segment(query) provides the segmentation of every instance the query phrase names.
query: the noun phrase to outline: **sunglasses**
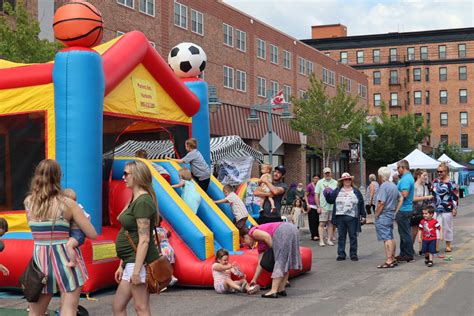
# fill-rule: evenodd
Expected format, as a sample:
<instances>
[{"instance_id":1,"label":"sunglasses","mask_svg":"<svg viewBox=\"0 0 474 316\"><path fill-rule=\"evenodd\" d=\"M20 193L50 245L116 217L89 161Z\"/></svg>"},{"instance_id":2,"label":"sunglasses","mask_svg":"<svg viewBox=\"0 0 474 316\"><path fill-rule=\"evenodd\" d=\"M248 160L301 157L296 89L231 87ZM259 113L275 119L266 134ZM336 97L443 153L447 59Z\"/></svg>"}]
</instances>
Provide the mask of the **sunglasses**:
<instances>
[{"instance_id":1,"label":"sunglasses","mask_svg":"<svg viewBox=\"0 0 474 316\"><path fill-rule=\"evenodd\" d=\"M123 176L124 177L128 177L126 176L131 175L131 173L124 171Z\"/></svg>"},{"instance_id":2,"label":"sunglasses","mask_svg":"<svg viewBox=\"0 0 474 316\"><path fill-rule=\"evenodd\" d=\"M446 171L442 170L437 170L437 173L444 173Z\"/></svg>"}]
</instances>

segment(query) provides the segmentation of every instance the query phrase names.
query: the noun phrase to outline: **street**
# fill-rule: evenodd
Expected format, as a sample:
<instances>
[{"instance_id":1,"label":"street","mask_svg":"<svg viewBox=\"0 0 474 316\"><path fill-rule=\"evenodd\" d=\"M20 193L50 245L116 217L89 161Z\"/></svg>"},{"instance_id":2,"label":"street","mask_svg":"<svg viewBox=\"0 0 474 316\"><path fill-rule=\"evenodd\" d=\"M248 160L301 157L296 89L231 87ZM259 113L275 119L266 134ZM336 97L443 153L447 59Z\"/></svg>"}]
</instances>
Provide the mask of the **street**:
<instances>
[{"instance_id":1,"label":"street","mask_svg":"<svg viewBox=\"0 0 474 316\"><path fill-rule=\"evenodd\" d=\"M416 255L416 261L412 263L402 263L394 269L377 269L376 266L384 262L383 242L377 242L373 225L363 225L363 232L359 237L359 262L348 261L336 262L336 247L319 247L317 242L310 241L307 226L301 230L301 245L313 248L313 268L311 272L291 280L291 287L287 291L289 296L271 300L262 298L258 295L231 294L227 295L216 294L213 289L172 288L158 296L152 296L151 304L154 315L187 315L191 314L214 315L250 315L381 315L474 315L474 305L473 250L474 246L474 195L461 200L459 211L455 221L455 239L453 244L452 261L436 258L434 268L425 267L422 257ZM91 315L111 315L111 305L113 298L113 291L109 290L91 295L97 301L82 299L80 304L86 307ZM22 310L26 308L26 302L18 297L0 299L0 306ZM59 300L55 297L49 309L57 308ZM4 310L0 309L0 315L20 315ZM133 307L129 304L129 315L135 315ZM394 233L396 237L398 245L398 233ZM414 249L418 253L418 244Z\"/></svg>"}]
</instances>

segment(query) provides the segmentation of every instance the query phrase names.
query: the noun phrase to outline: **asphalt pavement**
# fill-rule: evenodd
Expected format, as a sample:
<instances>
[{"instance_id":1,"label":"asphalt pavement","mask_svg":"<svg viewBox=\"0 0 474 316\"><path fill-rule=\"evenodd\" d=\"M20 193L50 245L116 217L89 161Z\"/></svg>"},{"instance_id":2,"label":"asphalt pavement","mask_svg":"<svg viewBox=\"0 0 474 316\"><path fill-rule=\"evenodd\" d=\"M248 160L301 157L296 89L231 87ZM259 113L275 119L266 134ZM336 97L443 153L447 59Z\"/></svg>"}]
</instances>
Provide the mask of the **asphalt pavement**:
<instances>
[{"instance_id":1,"label":"asphalt pavement","mask_svg":"<svg viewBox=\"0 0 474 316\"><path fill-rule=\"evenodd\" d=\"M398 267L391 269L377 269L376 266L384 262L383 242L377 242L374 225L365 225L359 239L359 261L336 261L336 246L320 247L317 242L311 241L307 227L301 230L301 245L313 248L313 267L312 271L291 280L291 288L287 288L288 296L275 299L263 299L260 295L232 294L216 294L213 289L202 289L178 287L172 288L158 296L152 296L151 303L153 315L343 315L462 315L474 315L474 279L473 275L474 261L474 195L461 199L458 216L454 219L455 237L451 258L436 258L434 267L429 268L424 265L424 258L417 256L414 263L401 263ZM91 294L93 300L81 299L81 305L85 306L91 315L111 315L111 305L113 297L113 290ZM12 311L2 308L12 308L19 312L26 309L26 302L17 296L8 294L0 295L0 315L13 315ZM59 304L59 300L55 297L49 307L54 310ZM129 315L135 315L132 304L129 304ZM419 245L414 245L417 253ZM396 237L398 245L398 234L394 233Z\"/></svg>"}]
</instances>

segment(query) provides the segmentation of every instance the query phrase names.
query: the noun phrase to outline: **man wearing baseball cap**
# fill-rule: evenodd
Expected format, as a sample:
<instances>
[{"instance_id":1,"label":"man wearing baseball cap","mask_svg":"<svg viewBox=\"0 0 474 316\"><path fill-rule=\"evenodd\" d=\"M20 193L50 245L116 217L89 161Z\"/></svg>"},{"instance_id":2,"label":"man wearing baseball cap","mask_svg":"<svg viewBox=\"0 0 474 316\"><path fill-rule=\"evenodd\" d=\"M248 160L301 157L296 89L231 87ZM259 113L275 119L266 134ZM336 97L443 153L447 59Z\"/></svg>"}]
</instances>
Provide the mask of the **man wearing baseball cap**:
<instances>
[{"instance_id":1,"label":"man wearing baseball cap","mask_svg":"<svg viewBox=\"0 0 474 316\"><path fill-rule=\"evenodd\" d=\"M274 169L273 176L273 183L265 180L262 181L267 185L271 192L267 193L258 190L254 191L254 195L260 197L260 198L273 197L274 202L275 206L275 211L273 214L272 211L270 202L266 199L263 206L263 210L260 214L260 218L256 221L260 224L271 222L277 222L282 221L281 216L281 205L282 199L285 193L288 189L288 185L283 182L284 177L286 173L286 169L283 165L279 165Z\"/></svg>"},{"instance_id":2,"label":"man wearing baseball cap","mask_svg":"<svg viewBox=\"0 0 474 316\"><path fill-rule=\"evenodd\" d=\"M334 246L333 240L334 236L334 231L333 226L331 222L333 207L333 205L328 203L323 195L323 191L327 188L335 189L337 186L337 181L332 178L332 172L330 168L326 166L323 170L324 179L319 180L315 188L315 200L320 221L318 229L320 238L319 244L321 247L325 246L324 239L324 228L327 224L327 234L328 232L327 245Z\"/></svg>"}]
</instances>

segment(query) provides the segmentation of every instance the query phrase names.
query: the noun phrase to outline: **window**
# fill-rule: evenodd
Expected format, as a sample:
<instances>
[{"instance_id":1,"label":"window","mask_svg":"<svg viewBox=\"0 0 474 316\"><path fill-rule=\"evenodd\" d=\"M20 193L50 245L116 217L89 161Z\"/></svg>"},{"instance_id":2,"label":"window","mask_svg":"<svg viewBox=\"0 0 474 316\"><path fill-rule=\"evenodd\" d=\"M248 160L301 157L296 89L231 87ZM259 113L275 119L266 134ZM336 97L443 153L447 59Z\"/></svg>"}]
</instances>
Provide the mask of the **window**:
<instances>
[{"instance_id":1,"label":"window","mask_svg":"<svg viewBox=\"0 0 474 316\"><path fill-rule=\"evenodd\" d=\"M186 29L187 29L187 6L185 6L177 2L174 2L174 24L179 27Z\"/></svg>"},{"instance_id":2,"label":"window","mask_svg":"<svg viewBox=\"0 0 474 316\"><path fill-rule=\"evenodd\" d=\"M290 102L291 94L291 86L285 85L283 87L283 91L284 99L286 103Z\"/></svg>"},{"instance_id":3,"label":"window","mask_svg":"<svg viewBox=\"0 0 474 316\"><path fill-rule=\"evenodd\" d=\"M440 104L447 104L447 99L448 97L447 90L440 90Z\"/></svg>"},{"instance_id":4,"label":"window","mask_svg":"<svg viewBox=\"0 0 474 316\"><path fill-rule=\"evenodd\" d=\"M262 39L257 39L257 57L265 60L266 58L266 45L265 41L261 40Z\"/></svg>"},{"instance_id":5,"label":"window","mask_svg":"<svg viewBox=\"0 0 474 316\"><path fill-rule=\"evenodd\" d=\"M325 52L324 55L328 57L332 56L331 55L330 52Z\"/></svg>"},{"instance_id":6,"label":"window","mask_svg":"<svg viewBox=\"0 0 474 316\"><path fill-rule=\"evenodd\" d=\"M344 76L340 76L340 84L344 86L345 91L350 93L351 91L352 80Z\"/></svg>"},{"instance_id":7,"label":"window","mask_svg":"<svg viewBox=\"0 0 474 316\"><path fill-rule=\"evenodd\" d=\"M406 100L407 105L410 105L410 93L411 92L407 91L407 102Z\"/></svg>"},{"instance_id":8,"label":"window","mask_svg":"<svg viewBox=\"0 0 474 316\"><path fill-rule=\"evenodd\" d=\"M421 81L421 68L414 68L413 71L413 79L416 83L416 81Z\"/></svg>"},{"instance_id":9,"label":"window","mask_svg":"<svg viewBox=\"0 0 474 316\"><path fill-rule=\"evenodd\" d=\"M466 80L467 78L467 67L465 66L460 66L459 69L459 80Z\"/></svg>"},{"instance_id":10,"label":"window","mask_svg":"<svg viewBox=\"0 0 474 316\"><path fill-rule=\"evenodd\" d=\"M313 62L307 61L307 74L309 75L313 73L314 71L314 69Z\"/></svg>"},{"instance_id":11,"label":"window","mask_svg":"<svg viewBox=\"0 0 474 316\"><path fill-rule=\"evenodd\" d=\"M425 81L428 82L429 82L430 78L430 73L429 68L425 68Z\"/></svg>"},{"instance_id":12,"label":"window","mask_svg":"<svg viewBox=\"0 0 474 316\"><path fill-rule=\"evenodd\" d=\"M390 73L390 81L389 83L393 85L396 84L398 84L398 71L396 70L391 70Z\"/></svg>"},{"instance_id":13,"label":"window","mask_svg":"<svg viewBox=\"0 0 474 316\"><path fill-rule=\"evenodd\" d=\"M244 52L246 52L246 32L237 29L235 30L236 40L236 48L241 51Z\"/></svg>"},{"instance_id":14,"label":"window","mask_svg":"<svg viewBox=\"0 0 474 316\"><path fill-rule=\"evenodd\" d=\"M266 97L266 79L261 77L257 77L257 95L261 97Z\"/></svg>"},{"instance_id":15,"label":"window","mask_svg":"<svg viewBox=\"0 0 474 316\"><path fill-rule=\"evenodd\" d=\"M284 50L283 53L283 67L287 69L291 69L291 53L288 51Z\"/></svg>"},{"instance_id":16,"label":"window","mask_svg":"<svg viewBox=\"0 0 474 316\"><path fill-rule=\"evenodd\" d=\"M118 3L123 5L125 6L133 9L134 7L134 0L117 0Z\"/></svg>"},{"instance_id":17,"label":"window","mask_svg":"<svg viewBox=\"0 0 474 316\"><path fill-rule=\"evenodd\" d=\"M440 115L440 126L448 126L448 113L445 112L441 112Z\"/></svg>"},{"instance_id":18,"label":"window","mask_svg":"<svg viewBox=\"0 0 474 316\"><path fill-rule=\"evenodd\" d=\"M226 45L233 47L233 35L234 31L233 27L229 25L224 23L223 25L224 43Z\"/></svg>"},{"instance_id":19,"label":"window","mask_svg":"<svg viewBox=\"0 0 474 316\"><path fill-rule=\"evenodd\" d=\"M236 70L236 90L244 92L246 92L246 72L240 70Z\"/></svg>"},{"instance_id":20,"label":"window","mask_svg":"<svg viewBox=\"0 0 474 316\"><path fill-rule=\"evenodd\" d=\"M278 64L278 47L274 45L270 45L270 54L271 60L270 58L271 63L276 64Z\"/></svg>"},{"instance_id":21,"label":"window","mask_svg":"<svg viewBox=\"0 0 474 316\"><path fill-rule=\"evenodd\" d=\"M322 71L322 79L323 83L328 84L329 84L329 71L325 68L323 66Z\"/></svg>"},{"instance_id":22,"label":"window","mask_svg":"<svg viewBox=\"0 0 474 316\"><path fill-rule=\"evenodd\" d=\"M466 57L466 44L458 44L458 57L462 58L465 57Z\"/></svg>"},{"instance_id":23,"label":"window","mask_svg":"<svg viewBox=\"0 0 474 316\"><path fill-rule=\"evenodd\" d=\"M374 93L373 98L374 96L374 106L377 107L381 105L381 94L379 93Z\"/></svg>"},{"instance_id":24,"label":"window","mask_svg":"<svg viewBox=\"0 0 474 316\"><path fill-rule=\"evenodd\" d=\"M155 16L155 0L140 0L140 9L139 7L140 12L153 16Z\"/></svg>"},{"instance_id":25,"label":"window","mask_svg":"<svg viewBox=\"0 0 474 316\"><path fill-rule=\"evenodd\" d=\"M430 125L430 121L431 123L430 118L430 113L426 113L426 121L427 125Z\"/></svg>"},{"instance_id":26,"label":"window","mask_svg":"<svg viewBox=\"0 0 474 316\"><path fill-rule=\"evenodd\" d=\"M269 97L273 97L274 96L278 93L279 89L279 85L278 82L274 81L270 81L270 85L271 91L268 91Z\"/></svg>"},{"instance_id":27,"label":"window","mask_svg":"<svg viewBox=\"0 0 474 316\"><path fill-rule=\"evenodd\" d=\"M398 106L398 93L390 93L390 106Z\"/></svg>"},{"instance_id":28,"label":"window","mask_svg":"<svg viewBox=\"0 0 474 316\"><path fill-rule=\"evenodd\" d=\"M381 83L381 72L379 71L374 71L373 74L373 84L376 85L380 85Z\"/></svg>"},{"instance_id":29,"label":"window","mask_svg":"<svg viewBox=\"0 0 474 316\"><path fill-rule=\"evenodd\" d=\"M392 62L396 62L397 60L397 49L395 48L391 48L389 52L390 52L390 54L389 61Z\"/></svg>"},{"instance_id":30,"label":"window","mask_svg":"<svg viewBox=\"0 0 474 316\"><path fill-rule=\"evenodd\" d=\"M191 12L191 31L200 35L204 35L203 24L204 22L203 13L192 9Z\"/></svg>"},{"instance_id":31,"label":"window","mask_svg":"<svg viewBox=\"0 0 474 316\"><path fill-rule=\"evenodd\" d=\"M462 103L467 103L467 89L460 89L459 92L459 102Z\"/></svg>"},{"instance_id":32,"label":"window","mask_svg":"<svg viewBox=\"0 0 474 316\"><path fill-rule=\"evenodd\" d=\"M440 135L440 145L441 143L448 144L448 135Z\"/></svg>"},{"instance_id":33,"label":"window","mask_svg":"<svg viewBox=\"0 0 474 316\"><path fill-rule=\"evenodd\" d=\"M376 63L380 63L380 50L378 49L374 50L373 51L373 62Z\"/></svg>"},{"instance_id":34,"label":"window","mask_svg":"<svg viewBox=\"0 0 474 316\"><path fill-rule=\"evenodd\" d=\"M361 64L364 63L364 51L357 51L357 64Z\"/></svg>"},{"instance_id":35,"label":"window","mask_svg":"<svg viewBox=\"0 0 474 316\"><path fill-rule=\"evenodd\" d=\"M446 46L444 45L439 45L438 48L438 55L439 59L446 59Z\"/></svg>"},{"instance_id":36,"label":"window","mask_svg":"<svg viewBox=\"0 0 474 316\"><path fill-rule=\"evenodd\" d=\"M367 87L361 84L358 84L358 94L361 98L366 99L367 97Z\"/></svg>"},{"instance_id":37,"label":"window","mask_svg":"<svg viewBox=\"0 0 474 316\"><path fill-rule=\"evenodd\" d=\"M340 52L340 62L344 64L347 64L348 62L348 53L346 52Z\"/></svg>"},{"instance_id":38,"label":"window","mask_svg":"<svg viewBox=\"0 0 474 316\"><path fill-rule=\"evenodd\" d=\"M468 122L468 113L466 112L460 112L460 124L463 126L467 126Z\"/></svg>"},{"instance_id":39,"label":"window","mask_svg":"<svg viewBox=\"0 0 474 316\"><path fill-rule=\"evenodd\" d=\"M461 134L461 148L468 148L468 134Z\"/></svg>"},{"instance_id":40,"label":"window","mask_svg":"<svg viewBox=\"0 0 474 316\"><path fill-rule=\"evenodd\" d=\"M329 71L329 85L334 86L335 86L336 82L335 77L335 72L333 71Z\"/></svg>"},{"instance_id":41,"label":"window","mask_svg":"<svg viewBox=\"0 0 474 316\"><path fill-rule=\"evenodd\" d=\"M298 98L302 99L306 99L307 97L307 92L303 90L299 89L298 92Z\"/></svg>"},{"instance_id":42,"label":"window","mask_svg":"<svg viewBox=\"0 0 474 316\"><path fill-rule=\"evenodd\" d=\"M416 121L420 121L423 122L423 118L421 113L415 113L415 119Z\"/></svg>"},{"instance_id":43,"label":"window","mask_svg":"<svg viewBox=\"0 0 474 316\"><path fill-rule=\"evenodd\" d=\"M446 81L447 79L447 68L445 67L440 67L439 70L439 81Z\"/></svg>"},{"instance_id":44,"label":"window","mask_svg":"<svg viewBox=\"0 0 474 316\"><path fill-rule=\"evenodd\" d=\"M226 88L233 89L234 87L234 69L230 67L226 66L224 66L224 87Z\"/></svg>"},{"instance_id":45,"label":"window","mask_svg":"<svg viewBox=\"0 0 474 316\"><path fill-rule=\"evenodd\" d=\"M422 104L422 92L420 91L415 91L414 94L414 104L417 105Z\"/></svg>"},{"instance_id":46,"label":"window","mask_svg":"<svg viewBox=\"0 0 474 316\"><path fill-rule=\"evenodd\" d=\"M428 90L426 91L425 92L425 104L428 105L430 104L430 91Z\"/></svg>"},{"instance_id":47,"label":"window","mask_svg":"<svg viewBox=\"0 0 474 316\"><path fill-rule=\"evenodd\" d=\"M410 61L415 60L415 48L413 47L408 47L407 50L407 60Z\"/></svg>"},{"instance_id":48,"label":"window","mask_svg":"<svg viewBox=\"0 0 474 316\"><path fill-rule=\"evenodd\" d=\"M303 75L307 74L306 73L306 62L304 58L300 57L299 58L299 73Z\"/></svg>"},{"instance_id":49,"label":"window","mask_svg":"<svg viewBox=\"0 0 474 316\"><path fill-rule=\"evenodd\" d=\"M428 48L427 46L423 46L421 47L420 48L420 59L424 60L428 59Z\"/></svg>"}]
</instances>

